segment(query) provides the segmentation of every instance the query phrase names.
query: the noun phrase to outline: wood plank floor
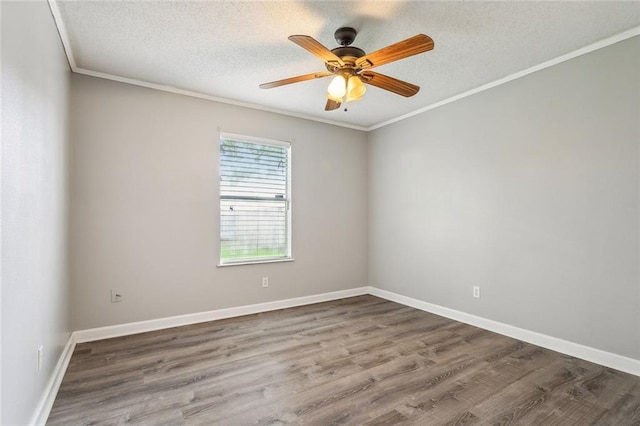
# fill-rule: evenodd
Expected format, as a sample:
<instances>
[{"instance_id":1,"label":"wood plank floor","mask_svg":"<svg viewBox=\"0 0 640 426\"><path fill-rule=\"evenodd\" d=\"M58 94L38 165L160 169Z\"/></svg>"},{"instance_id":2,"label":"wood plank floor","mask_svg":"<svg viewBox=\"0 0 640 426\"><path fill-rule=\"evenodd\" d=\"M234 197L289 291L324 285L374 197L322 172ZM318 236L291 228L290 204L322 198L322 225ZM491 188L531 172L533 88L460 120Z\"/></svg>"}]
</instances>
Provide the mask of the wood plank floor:
<instances>
[{"instance_id":1,"label":"wood plank floor","mask_svg":"<svg viewBox=\"0 0 640 426\"><path fill-rule=\"evenodd\" d=\"M77 345L47 423L51 425L109 425L116 424L183 425L330 425L337 424L360 425L640 425L640 378L405 306L367 295L318 304Z\"/></svg>"}]
</instances>

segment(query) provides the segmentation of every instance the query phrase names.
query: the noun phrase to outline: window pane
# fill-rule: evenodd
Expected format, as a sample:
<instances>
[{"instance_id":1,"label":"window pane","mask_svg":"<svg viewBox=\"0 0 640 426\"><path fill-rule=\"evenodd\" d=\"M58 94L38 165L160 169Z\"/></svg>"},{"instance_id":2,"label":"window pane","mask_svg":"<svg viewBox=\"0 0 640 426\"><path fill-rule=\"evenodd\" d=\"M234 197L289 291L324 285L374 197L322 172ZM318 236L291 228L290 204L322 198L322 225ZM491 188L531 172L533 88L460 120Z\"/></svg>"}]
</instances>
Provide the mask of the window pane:
<instances>
[{"instance_id":1,"label":"window pane","mask_svg":"<svg viewBox=\"0 0 640 426\"><path fill-rule=\"evenodd\" d=\"M221 179L220 184L221 196L260 196L272 198L285 198L287 193L288 159L288 149L284 147L271 146L239 141L223 140L221 144L220 171Z\"/></svg>"},{"instance_id":2,"label":"window pane","mask_svg":"<svg viewBox=\"0 0 640 426\"><path fill-rule=\"evenodd\" d=\"M265 259L283 257L287 256L287 223L286 201L228 200L222 199L221 204L221 226L220 230L221 242L221 262L227 262L240 261L250 259Z\"/></svg>"}]
</instances>

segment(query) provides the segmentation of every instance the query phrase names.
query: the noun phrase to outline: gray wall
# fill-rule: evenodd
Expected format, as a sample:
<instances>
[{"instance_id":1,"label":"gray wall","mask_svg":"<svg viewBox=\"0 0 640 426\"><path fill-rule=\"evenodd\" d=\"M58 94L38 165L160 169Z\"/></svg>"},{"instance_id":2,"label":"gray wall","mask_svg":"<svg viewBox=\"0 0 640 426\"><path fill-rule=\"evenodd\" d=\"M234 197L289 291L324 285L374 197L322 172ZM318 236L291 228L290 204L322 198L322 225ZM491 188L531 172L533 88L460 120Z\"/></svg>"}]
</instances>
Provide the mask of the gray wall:
<instances>
[{"instance_id":1,"label":"gray wall","mask_svg":"<svg viewBox=\"0 0 640 426\"><path fill-rule=\"evenodd\" d=\"M639 228L640 38L636 37L372 132L370 136L369 285L436 304L640 360ZM481 286L482 299L472 299L473 285Z\"/></svg>"},{"instance_id":2,"label":"gray wall","mask_svg":"<svg viewBox=\"0 0 640 426\"><path fill-rule=\"evenodd\" d=\"M2 345L2 415L0 423L7 425L28 423L45 388L70 333L68 309L69 291L66 266L67 166L67 102L69 70L47 2L6 2L1 2L2 100L1 222L2 236L2 303L1 307ZM37 372L37 349L41 344L44 349L44 362L41 371Z\"/></svg>"},{"instance_id":3,"label":"gray wall","mask_svg":"<svg viewBox=\"0 0 640 426\"><path fill-rule=\"evenodd\" d=\"M365 133L295 118L198 99L80 75L73 75L71 87L72 146L71 207L71 278L73 290L72 314L74 330L138 321L277 300L359 287L367 284L367 150ZM218 268L218 178L218 127L222 131L292 141L293 262ZM123 302L110 303L110 288L118 288L123 293ZM262 276L270 277L269 289L260 287Z\"/></svg>"},{"instance_id":4,"label":"gray wall","mask_svg":"<svg viewBox=\"0 0 640 426\"><path fill-rule=\"evenodd\" d=\"M637 37L368 134L303 120L76 75L71 77L71 154L70 247L72 291L70 295L66 268L68 68L46 2L2 2L2 147L1 380L2 424L25 424L33 412L71 330L150 319L346 289L368 284L426 301L627 356L640 359L639 208L640 42ZM293 141L294 258L292 263L217 268L217 130ZM36 348L44 345L44 369L36 373ZM109 289L118 288L125 297L118 305L109 302ZM471 285L482 286L482 299L471 299ZM260 277L270 276L270 288L261 289ZM69 300L72 304L72 327L69 318Z\"/></svg>"}]
</instances>

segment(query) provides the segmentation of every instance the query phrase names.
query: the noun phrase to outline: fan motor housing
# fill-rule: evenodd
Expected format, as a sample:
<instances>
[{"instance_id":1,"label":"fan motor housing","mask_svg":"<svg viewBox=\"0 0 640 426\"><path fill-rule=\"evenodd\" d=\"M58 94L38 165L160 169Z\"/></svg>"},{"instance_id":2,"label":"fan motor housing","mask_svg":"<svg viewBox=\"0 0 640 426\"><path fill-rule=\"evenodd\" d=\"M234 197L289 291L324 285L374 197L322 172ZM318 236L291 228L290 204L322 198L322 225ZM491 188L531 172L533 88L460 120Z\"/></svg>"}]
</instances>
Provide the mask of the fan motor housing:
<instances>
[{"instance_id":1,"label":"fan motor housing","mask_svg":"<svg viewBox=\"0 0 640 426\"><path fill-rule=\"evenodd\" d=\"M350 62L348 58L356 59L366 55L366 53L361 49L357 47L351 46L343 46L335 48L330 51L342 59L346 62Z\"/></svg>"},{"instance_id":2,"label":"fan motor housing","mask_svg":"<svg viewBox=\"0 0 640 426\"><path fill-rule=\"evenodd\" d=\"M351 27L342 27L335 31L334 36L340 46L333 49L330 51L333 53L345 62L347 68L351 68L355 66L355 60L366 55L365 51L357 47L351 45L355 39L357 33L355 29ZM334 65L327 63L326 66L330 72L336 72L339 68Z\"/></svg>"},{"instance_id":3,"label":"fan motor housing","mask_svg":"<svg viewBox=\"0 0 640 426\"><path fill-rule=\"evenodd\" d=\"M366 53L361 49L353 46L345 46L332 49L331 52L340 58L346 65L346 67L351 67L351 68L355 66L355 60L360 57L365 56ZM335 72L339 67L326 63L326 68L331 72Z\"/></svg>"}]
</instances>

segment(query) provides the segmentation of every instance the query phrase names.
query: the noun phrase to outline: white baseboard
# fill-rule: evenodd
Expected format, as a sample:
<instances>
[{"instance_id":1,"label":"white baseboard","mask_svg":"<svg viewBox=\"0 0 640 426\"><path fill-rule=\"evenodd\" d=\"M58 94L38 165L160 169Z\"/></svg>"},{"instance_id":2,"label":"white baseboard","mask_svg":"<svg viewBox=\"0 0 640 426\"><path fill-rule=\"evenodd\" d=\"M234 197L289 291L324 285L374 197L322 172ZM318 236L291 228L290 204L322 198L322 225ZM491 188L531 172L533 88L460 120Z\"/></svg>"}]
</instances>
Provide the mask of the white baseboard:
<instances>
[{"instance_id":1,"label":"white baseboard","mask_svg":"<svg viewBox=\"0 0 640 426\"><path fill-rule=\"evenodd\" d=\"M76 331L73 334L74 341L79 343L139 333L204 322L258 313L334 300L361 295L368 294L370 287L360 287L351 289L275 301L209 311L124 324Z\"/></svg>"},{"instance_id":2,"label":"white baseboard","mask_svg":"<svg viewBox=\"0 0 640 426\"><path fill-rule=\"evenodd\" d=\"M477 316L426 302L374 287L368 287L368 292L373 295L408 306L448 318L465 323L520 340L545 348L632 374L640 377L640 360L630 358L557 338Z\"/></svg>"},{"instance_id":3,"label":"white baseboard","mask_svg":"<svg viewBox=\"0 0 640 426\"><path fill-rule=\"evenodd\" d=\"M502 323L444 307L370 286L366 286L352 289L276 301L164 318L76 331L72 333L63 351L33 415L30 424L36 426L44 425L48 417L76 344L86 342L209 321L246 315L329 301L362 295L369 294L408 306L478 327L565 354L632 374L640 377L640 360L633 359Z\"/></svg>"},{"instance_id":4,"label":"white baseboard","mask_svg":"<svg viewBox=\"0 0 640 426\"><path fill-rule=\"evenodd\" d=\"M44 391L40 399L29 424L33 426L44 426L46 422L58 392L61 383L69 363L75 347L75 342L73 338L73 334L71 334L61 354Z\"/></svg>"},{"instance_id":5,"label":"white baseboard","mask_svg":"<svg viewBox=\"0 0 640 426\"><path fill-rule=\"evenodd\" d=\"M351 289L269 302L210 311L158 319L76 331L72 333L62 353L32 417L30 425L35 426L45 425L61 383L76 345L80 343L162 329L179 326L270 311L275 310L311 304L368 294L370 288L365 286Z\"/></svg>"},{"instance_id":6,"label":"white baseboard","mask_svg":"<svg viewBox=\"0 0 640 426\"><path fill-rule=\"evenodd\" d=\"M371 286L367 286L352 289L276 301L177 316L77 331L72 336L74 343L86 342L192 324L264 312L351 297L365 294L369 294L465 323L575 357L640 376L640 360L630 358L536 332L440 306Z\"/></svg>"}]
</instances>

